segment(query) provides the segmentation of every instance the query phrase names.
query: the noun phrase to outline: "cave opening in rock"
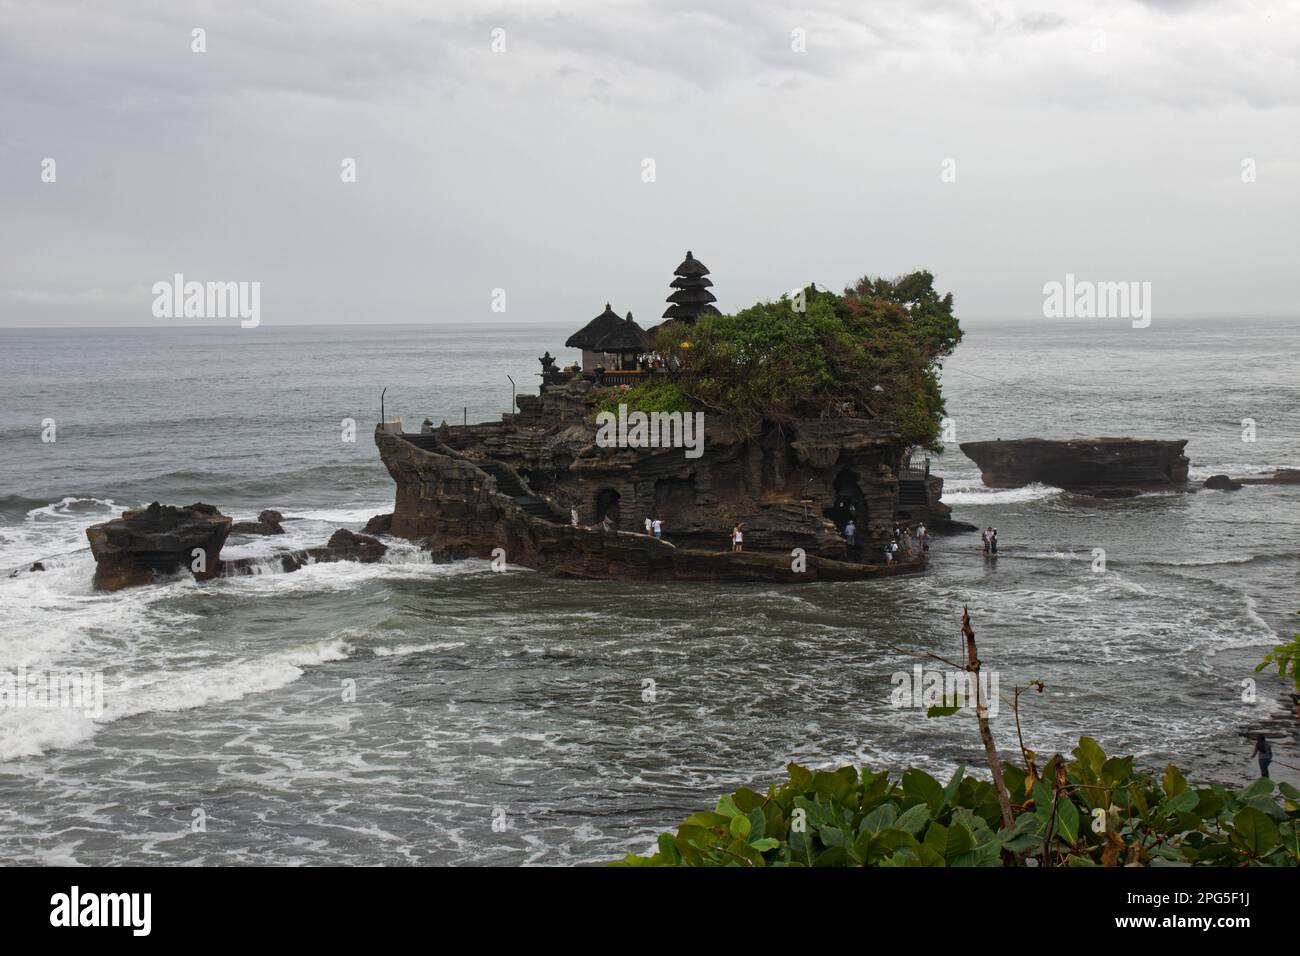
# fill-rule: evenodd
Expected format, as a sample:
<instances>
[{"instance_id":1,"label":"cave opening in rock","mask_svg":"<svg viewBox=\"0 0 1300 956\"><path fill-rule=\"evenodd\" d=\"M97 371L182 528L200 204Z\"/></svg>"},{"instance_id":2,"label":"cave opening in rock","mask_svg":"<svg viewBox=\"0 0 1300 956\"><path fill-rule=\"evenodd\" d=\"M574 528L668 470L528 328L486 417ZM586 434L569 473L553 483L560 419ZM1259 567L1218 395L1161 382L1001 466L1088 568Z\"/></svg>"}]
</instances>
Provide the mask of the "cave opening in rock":
<instances>
[{"instance_id":1,"label":"cave opening in rock","mask_svg":"<svg viewBox=\"0 0 1300 956\"><path fill-rule=\"evenodd\" d=\"M841 534L851 517L860 536L865 533L869 516L868 505L856 475L851 469L844 469L836 477L833 483L834 499L832 504L823 509L823 514L834 522Z\"/></svg>"},{"instance_id":2,"label":"cave opening in rock","mask_svg":"<svg viewBox=\"0 0 1300 956\"><path fill-rule=\"evenodd\" d=\"M599 523L608 518L616 528L619 524L619 506L621 498L620 494L613 489L606 488L598 491L595 500L595 522Z\"/></svg>"}]
</instances>

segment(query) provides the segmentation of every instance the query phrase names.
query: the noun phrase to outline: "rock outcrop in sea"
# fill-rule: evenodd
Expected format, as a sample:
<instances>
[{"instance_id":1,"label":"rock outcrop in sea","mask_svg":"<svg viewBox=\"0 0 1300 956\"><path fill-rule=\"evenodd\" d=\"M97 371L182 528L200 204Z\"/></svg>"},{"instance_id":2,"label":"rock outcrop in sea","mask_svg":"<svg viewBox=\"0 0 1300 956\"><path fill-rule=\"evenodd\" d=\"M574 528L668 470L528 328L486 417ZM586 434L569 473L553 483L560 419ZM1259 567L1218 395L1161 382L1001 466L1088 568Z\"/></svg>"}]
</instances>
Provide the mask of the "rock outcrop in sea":
<instances>
[{"instance_id":1,"label":"rock outcrop in sea","mask_svg":"<svg viewBox=\"0 0 1300 956\"><path fill-rule=\"evenodd\" d=\"M251 534L283 534L278 528L283 516L277 511L262 511L257 522L234 523L214 506L200 503L185 507L168 506L155 502L145 509L130 511L111 521L86 529L96 563L94 586L103 591L148 584L162 577L189 571L200 581L222 576L255 574L269 562L277 563L284 572L295 571L309 564L342 561L372 563L382 561L389 549L375 537L339 528L324 546L281 551L270 558L221 559L220 552L231 530L254 525Z\"/></svg>"},{"instance_id":2,"label":"rock outcrop in sea","mask_svg":"<svg viewBox=\"0 0 1300 956\"><path fill-rule=\"evenodd\" d=\"M155 501L146 508L126 512L116 519L88 528L86 533L97 564L94 579L96 589L109 590L149 583L158 575L169 575L185 569L202 581L220 573L220 552L231 530L232 518L221 514L212 504L196 503L186 507L167 506Z\"/></svg>"},{"instance_id":3,"label":"rock outcrop in sea","mask_svg":"<svg viewBox=\"0 0 1300 956\"><path fill-rule=\"evenodd\" d=\"M960 443L961 450L979 466L984 485L1005 488L1040 483L1101 496L1114 495L1183 486L1187 480L1189 461L1183 452L1187 440L1161 440L1095 437L1069 440L1053 440L1030 438Z\"/></svg>"}]
</instances>

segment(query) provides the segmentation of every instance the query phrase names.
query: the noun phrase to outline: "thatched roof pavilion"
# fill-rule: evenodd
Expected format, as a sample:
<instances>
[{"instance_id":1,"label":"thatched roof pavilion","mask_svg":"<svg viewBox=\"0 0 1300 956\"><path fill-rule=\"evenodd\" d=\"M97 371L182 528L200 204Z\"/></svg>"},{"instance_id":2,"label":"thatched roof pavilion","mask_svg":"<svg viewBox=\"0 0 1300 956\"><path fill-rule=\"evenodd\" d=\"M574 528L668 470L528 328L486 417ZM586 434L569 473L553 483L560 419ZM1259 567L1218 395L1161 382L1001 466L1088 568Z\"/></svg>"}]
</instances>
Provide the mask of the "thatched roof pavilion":
<instances>
[{"instance_id":1,"label":"thatched roof pavilion","mask_svg":"<svg viewBox=\"0 0 1300 956\"><path fill-rule=\"evenodd\" d=\"M633 319L631 311L624 320L620 321L617 326L603 336L593 347L593 351L616 353L634 351L638 352L644 349L646 344L646 332Z\"/></svg>"},{"instance_id":2,"label":"thatched roof pavilion","mask_svg":"<svg viewBox=\"0 0 1300 956\"><path fill-rule=\"evenodd\" d=\"M607 334L622 326L624 321L611 307L607 301L604 311L581 329L570 336L565 343L565 348L579 348L585 351L596 351L595 345Z\"/></svg>"},{"instance_id":3,"label":"thatched roof pavilion","mask_svg":"<svg viewBox=\"0 0 1300 956\"><path fill-rule=\"evenodd\" d=\"M639 356L647 349L648 337L645 331L634 320L630 311L625 320L619 322L617 327L608 332L593 346L592 351L607 354L618 355L616 368L620 370L637 370Z\"/></svg>"}]
</instances>

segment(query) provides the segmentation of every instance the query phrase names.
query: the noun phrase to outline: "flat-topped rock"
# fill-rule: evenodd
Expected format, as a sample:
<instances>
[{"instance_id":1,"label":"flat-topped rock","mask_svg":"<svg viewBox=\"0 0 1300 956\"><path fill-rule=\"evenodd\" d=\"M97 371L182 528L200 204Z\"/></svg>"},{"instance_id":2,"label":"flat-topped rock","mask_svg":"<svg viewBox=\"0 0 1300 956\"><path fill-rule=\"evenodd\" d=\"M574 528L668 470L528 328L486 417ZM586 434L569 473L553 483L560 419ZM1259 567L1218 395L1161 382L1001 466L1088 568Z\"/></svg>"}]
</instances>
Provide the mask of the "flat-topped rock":
<instances>
[{"instance_id":1,"label":"flat-topped rock","mask_svg":"<svg viewBox=\"0 0 1300 956\"><path fill-rule=\"evenodd\" d=\"M231 529L232 519L220 513L214 506L198 503L185 507L166 506L155 501L146 508L126 512L118 518L88 528L86 533L97 564L93 583L97 589L112 590L149 583L157 576L189 571L196 579L203 580L216 576L221 570L220 552Z\"/></svg>"},{"instance_id":2,"label":"flat-topped rock","mask_svg":"<svg viewBox=\"0 0 1300 956\"><path fill-rule=\"evenodd\" d=\"M1256 477L1237 478L1233 480L1244 485L1300 485L1300 469L1278 469L1273 475Z\"/></svg>"},{"instance_id":3,"label":"flat-topped rock","mask_svg":"<svg viewBox=\"0 0 1300 956\"><path fill-rule=\"evenodd\" d=\"M1017 487L1033 483L1040 483L1072 490L1115 492L1120 489L1152 490L1183 485L1187 481L1189 461L1183 452L1187 440L1167 440L1096 437L1066 440L1030 438L960 443L960 449L980 467L983 483L991 487Z\"/></svg>"}]
</instances>

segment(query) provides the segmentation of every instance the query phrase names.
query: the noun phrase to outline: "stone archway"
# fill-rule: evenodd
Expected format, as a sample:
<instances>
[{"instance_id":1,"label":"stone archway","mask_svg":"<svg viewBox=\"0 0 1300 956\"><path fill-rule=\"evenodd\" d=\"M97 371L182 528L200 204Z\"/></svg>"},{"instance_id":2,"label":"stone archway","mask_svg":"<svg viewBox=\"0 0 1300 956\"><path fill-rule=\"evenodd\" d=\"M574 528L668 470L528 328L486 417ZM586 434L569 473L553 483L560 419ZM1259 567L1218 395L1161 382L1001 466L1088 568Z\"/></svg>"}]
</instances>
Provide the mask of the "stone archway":
<instances>
[{"instance_id":1,"label":"stone archway","mask_svg":"<svg viewBox=\"0 0 1300 956\"><path fill-rule=\"evenodd\" d=\"M867 532L869 521L869 507L856 475L852 470L846 468L839 472L832 485L834 496L832 504L823 509L823 514L835 523L837 529L842 533L851 518L855 522L856 540L859 548Z\"/></svg>"}]
</instances>

